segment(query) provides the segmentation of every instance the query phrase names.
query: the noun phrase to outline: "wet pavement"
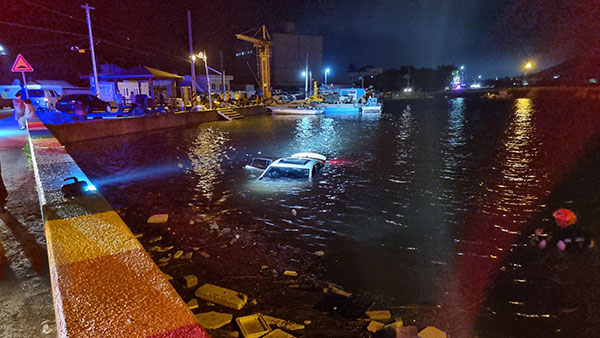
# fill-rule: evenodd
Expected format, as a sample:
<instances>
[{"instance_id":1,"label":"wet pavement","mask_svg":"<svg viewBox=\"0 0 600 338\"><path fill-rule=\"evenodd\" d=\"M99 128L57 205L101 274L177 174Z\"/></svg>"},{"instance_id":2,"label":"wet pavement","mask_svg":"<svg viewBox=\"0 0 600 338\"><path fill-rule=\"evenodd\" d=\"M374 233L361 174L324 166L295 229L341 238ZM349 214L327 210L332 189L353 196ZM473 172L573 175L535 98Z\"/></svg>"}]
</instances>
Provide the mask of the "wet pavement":
<instances>
[{"instance_id":1,"label":"wet pavement","mask_svg":"<svg viewBox=\"0 0 600 338\"><path fill-rule=\"evenodd\" d=\"M1 110L0 115L0 159L2 167L2 175L9 194L6 210L0 214L0 240L10 263L4 267L5 277L0 283L0 337L56 337L54 310L47 258L44 230L36 188L34 174L23 149L26 143L26 132L19 129L17 123L12 117L12 110Z\"/></svg>"}]
</instances>

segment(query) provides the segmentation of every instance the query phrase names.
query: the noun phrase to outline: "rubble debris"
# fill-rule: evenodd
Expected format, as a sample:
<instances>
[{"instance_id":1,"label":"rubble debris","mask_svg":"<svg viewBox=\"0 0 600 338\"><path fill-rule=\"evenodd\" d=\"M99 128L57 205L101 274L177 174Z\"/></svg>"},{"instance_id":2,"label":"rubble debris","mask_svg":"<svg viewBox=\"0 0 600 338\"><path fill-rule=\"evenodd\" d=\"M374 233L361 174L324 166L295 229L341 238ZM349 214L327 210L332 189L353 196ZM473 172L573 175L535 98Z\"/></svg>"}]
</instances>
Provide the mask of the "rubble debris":
<instances>
[{"instance_id":1,"label":"rubble debris","mask_svg":"<svg viewBox=\"0 0 600 338\"><path fill-rule=\"evenodd\" d=\"M171 258L167 256L167 257L160 258L159 261L161 263L165 263L169 262L170 259Z\"/></svg>"},{"instance_id":2,"label":"rubble debris","mask_svg":"<svg viewBox=\"0 0 600 338\"><path fill-rule=\"evenodd\" d=\"M389 311L385 310L381 310L375 311L376 310L372 311L369 311L365 312L369 319L377 321L385 321L390 319L391 318L391 314Z\"/></svg>"},{"instance_id":3,"label":"rubble debris","mask_svg":"<svg viewBox=\"0 0 600 338\"><path fill-rule=\"evenodd\" d=\"M177 251L176 251L173 257L175 259L179 259L183 254L183 250L179 250Z\"/></svg>"},{"instance_id":4,"label":"rubble debris","mask_svg":"<svg viewBox=\"0 0 600 338\"><path fill-rule=\"evenodd\" d=\"M367 327L367 330L374 333L384 328L385 326L385 324L375 321L371 321Z\"/></svg>"},{"instance_id":5,"label":"rubble debris","mask_svg":"<svg viewBox=\"0 0 600 338\"><path fill-rule=\"evenodd\" d=\"M205 258L210 258L211 256L210 254L204 251L199 252L200 255Z\"/></svg>"},{"instance_id":6,"label":"rubble debris","mask_svg":"<svg viewBox=\"0 0 600 338\"><path fill-rule=\"evenodd\" d=\"M221 333L223 333L225 337L234 338L238 338L239 336L239 332L237 331L225 331Z\"/></svg>"},{"instance_id":7,"label":"rubble debris","mask_svg":"<svg viewBox=\"0 0 600 338\"><path fill-rule=\"evenodd\" d=\"M433 326L429 326L419 332L418 336L422 338L446 338L447 336L445 332Z\"/></svg>"},{"instance_id":8,"label":"rubble debris","mask_svg":"<svg viewBox=\"0 0 600 338\"><path fill-rule=\"evenodd\" d=\"M143 237L144 234L142 233L136 233L138 234L134 234L134 236L135 238L139 238Z\"/></svg>"},{"instance_id":9,"label":"rubble debris","mask_svg":"<svg viewBox=\"0 0 600 338\"><path fill-rule=\"evenodd\" d=\"M219 228L218 224L214 221L209 225L211 231L212 230L218 230Z\"/></svg>"},{"instance_id":10,"label":"rubble debris","mask_svg":"<svg viewBox=\"0 0 600 338\"><path fill-rule=\"evenodd\" d=\"M196 251L200 250L200 248L198 247L193 247L193 250Z\"/></svg>"},{"instance_id":11,"label":"rubble debris","mask_svg":"<svg viewBox=\"0 0 600 338\"><path fill-rule=\"evenodd\" d=\"M156 237L155 237L149 240L148 242L150 243L154 243L159 241L163 239L162 236L158 236Z\"/></svg>"},{"instance_id":12,"label":"rubble debris","mask_svg":"<svg viewBox=\"0 0 600 338\"><path fill-rule=\"evenodd\" d=\"M393 323L386 325L386 328L394 329L394 331L397 327L401 327L403 326L403 322L401 318L399 317L397 317L395 321Z\"/></svg>"},{"instance_id":13,"label":"rubble debris","mask_svg":"<svg viewBox=\"0 0 600 338\"><path fill-rule=\"evenodd\" d=\"M163 273L166 279L170 281L171 280L173 280L173 277L165 273Z\"/></svg>"},{"instance_id":14,"label":"rubble debris","mask_svg":"<svg viewBox=\"0 0 600 338\"><path fill-rule=\"evenodd\" d=\"M299 274L295 271L291 270L286 270L285 272L284 270L284 275L292 277L295 277Z\"/></svg>"},{"instance_id":15,"label":"rubble debris","mask_svg":"<svg viewBox=\"0 0 600 338\"><path fill-rule=\"evenodd\" d=\"M248 297L244 294L236 291L220 287L212 284L206 283L197 289L195 292L196 297L222 305L236 310L241 310L247 302Z\"/></svg>"},{"instance_id":16,"label":"rubble debris","mask_svg":"<svg viewBox=\"0 0 600 338\"><path fill-rule=\"evenodd\" d=\"M265 321L262 314L254 314L248 316L240 317L236 318L236 322L242 334L246 338L256 338L261 337L270 332L271 330L269 326Z\"/></svg>"},{"instance_id":17,"label":"rubble debris","mask_svg":"<svg viewBox=\"0 0 600 338\"><path fill-rule=\"evenodd\" d=\"M257 305L257 300L256 299L252 299L250 302L250 304L254 306Z\"/></svg>"},{"instance_id":18,"label":"rubble debris","mask_svg":"<svg viewBox=\"0 0 600 338\"><path fill-rule=\"evenodd\" d=\"M331 285L327 290L329 291L323 291L326 292L330 292L341 295L347 297L349 297L353 294Z\"/></svg>"},{"instance_id":19,"label":"rubble debris","mask_svg":"<svg viewBox=\"0 0 600 338\"><path fill-rule=\"evenodd\" d=\"M314 255L321 257L325 255L324 251L316 251L315 250Z\"/></svg>"},{"instance_id":20,"label":"rubble debris","mask_svg":"<svg viewBox=\"0 0 600 338\"><path fill-rule=\"evenodd\" d=\"M183 259L191 259L193 254L193 252L189 252L187 253L180 257Z\"/></svg>"},{"instance_id":21,"label":"rubble debris","mask_svg":"<svg viewBox=\"0 0 600 338\"><path fill-rule=\"evenodd\" d=\"M304 323L306 325L310 325L311 323L311 321L309 320L305 320Z\"/></svg>"},{"instance_id":22,"label":"rubble debris","mask_svg":"<svg viewBox=\"0 0 600 338\"><path fill-rule=\"evenodd\" d=\"M207 329L218 329L230 323L233 318L233 314L224 313L220 313L213 311L208 312L195 314L196 321L202 326Z\"/></svg>"},{"instance_id":23,"label":"rubble debris","mask_svg":"<svg viewBox=\"0 0 600 338\"><path fill-rule=\"evenodd\" d=\"M165 252L169 251L173 249L173 246L163 247L158 246L154 246L150 248L149 247L148 251L159 252Z\"/></svg>"},{"instance_id":24,"label":"rubble debris","mask_svg":"<svg viewBox=\"0 0 600 338\"><path fill-rule=\"evenodd\" d=\"M305 326L301 324L295 323L294 322L278 318L266 315L263 315L263 318L267 324L276 326L276 327L292 331L301 330L305 328Z\"/></svg>"},{"instance_id":25,"label":"rubble debris","mask_svg":"<svg viewBox=\"0 0 600 338\"><path fill-rule=\"evenodd\" d=\"M260 269L263 270L267 269L270 267L267 265L262 265Z\"/></svg>"},{"instance_id":26,"label":"rubble debris","mask_svg":"<svg viewBox=\"0 0 600 338\"><path fill-rule=\"evenodd\" d=\"M168 214L156 214L151 216L150 216L147 221L147 223L166 223L168 219Z\"/></svg>"},{"instance_id":27,"label":"rubble debris","mask_svg":"<svg viewBox=\"0 0 600 338\"><path fill-rule=\"evenodd\" d=\"M188 288L192 288L196 286L198 283L198 278L194 275L187 275L183 277L186 283L186 287Z\"/></svg>"},{"instance_id":28,"label":"rubble debris","mask_svg":"<svg viewBox=\"0 0 600 338\"><path fill-rule=\"evenodd\" d=\"M196 298L192 298L187 304L186 302L187 307L191 310L197 309L199 305L198 306L198 302Z\"/></svg>"},{"instance_id":29,"label":"rubble debris","mask_svg":"<svg viewBox=\"0 0 600 338\"><path fill-rule=\"evenodd\" d=\"M262 337L265 338L294 338L294 336L280 329L276 329Z\"/></svg>"}]
</instances>

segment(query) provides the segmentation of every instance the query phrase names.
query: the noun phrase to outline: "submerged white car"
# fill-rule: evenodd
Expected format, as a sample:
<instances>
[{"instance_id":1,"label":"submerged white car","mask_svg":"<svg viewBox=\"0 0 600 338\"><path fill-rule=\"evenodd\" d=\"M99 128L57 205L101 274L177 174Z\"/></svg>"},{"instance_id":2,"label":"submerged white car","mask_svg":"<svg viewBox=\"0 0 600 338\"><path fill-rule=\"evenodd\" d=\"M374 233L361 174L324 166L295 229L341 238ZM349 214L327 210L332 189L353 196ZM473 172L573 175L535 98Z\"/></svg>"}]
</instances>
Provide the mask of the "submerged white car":
<instances>
[{"instance_id":1,"label":"submerged white car","mask_svg":"<svg viewBox=\"0 0 600 338\"><path fill-rule=\"evenodd\" d=\"M311 158L291 157L281 158L271 163L258 179L261 180L295 180L306 181L310 180L318 174L324 166L323 161Z\"/></svg>"}]
</instances>

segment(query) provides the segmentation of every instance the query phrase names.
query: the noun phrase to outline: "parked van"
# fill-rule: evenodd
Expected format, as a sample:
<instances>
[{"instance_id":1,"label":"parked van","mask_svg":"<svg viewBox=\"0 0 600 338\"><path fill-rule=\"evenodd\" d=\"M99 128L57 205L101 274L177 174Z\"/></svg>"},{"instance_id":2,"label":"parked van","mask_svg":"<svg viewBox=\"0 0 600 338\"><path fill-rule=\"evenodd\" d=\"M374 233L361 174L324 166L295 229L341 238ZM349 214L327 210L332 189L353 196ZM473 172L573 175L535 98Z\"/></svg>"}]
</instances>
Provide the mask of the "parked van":
<instances>
[{"instance_id":1,"label":"parked van","mask_svg":"<svg viewBox=\"0 0 600 338\"><path fill-rule=\"evenodd\" d=\"M28 89L27 91L29 99L31 100L33 105L36 109L49 110L55 110L56 106L59 96L55 90L49 89ZM17 93L21 93L22 99L26 99L25 90L21 90Z\"/></svg>"}]
</instances>

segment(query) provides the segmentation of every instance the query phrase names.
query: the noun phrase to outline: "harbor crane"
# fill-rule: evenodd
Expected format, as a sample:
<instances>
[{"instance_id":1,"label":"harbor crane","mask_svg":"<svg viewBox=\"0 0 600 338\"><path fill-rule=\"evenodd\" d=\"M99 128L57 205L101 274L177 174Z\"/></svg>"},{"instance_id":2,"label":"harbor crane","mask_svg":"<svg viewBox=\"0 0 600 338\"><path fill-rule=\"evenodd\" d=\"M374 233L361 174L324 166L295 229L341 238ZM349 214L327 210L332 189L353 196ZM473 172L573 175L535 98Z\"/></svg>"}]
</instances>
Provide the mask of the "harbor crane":
<instances>
[{"instance_id":1,"label":"harbor crane","mask_svg":"<svg viewBox=\"0 0 600 338\"><path fill-rule=\"evenodd\" d=\"M261 87L263 95L263 98L269 99L271 98L270 81L270 62L272 42L265 25L261 25L263 26L257 30L253 37L241 34L236 34L236 38L245 41L253 43L253 46L258 49L258 56L260 72ZM261 33L262 38L255 37Z\"/></svg>"}]
</instances>

